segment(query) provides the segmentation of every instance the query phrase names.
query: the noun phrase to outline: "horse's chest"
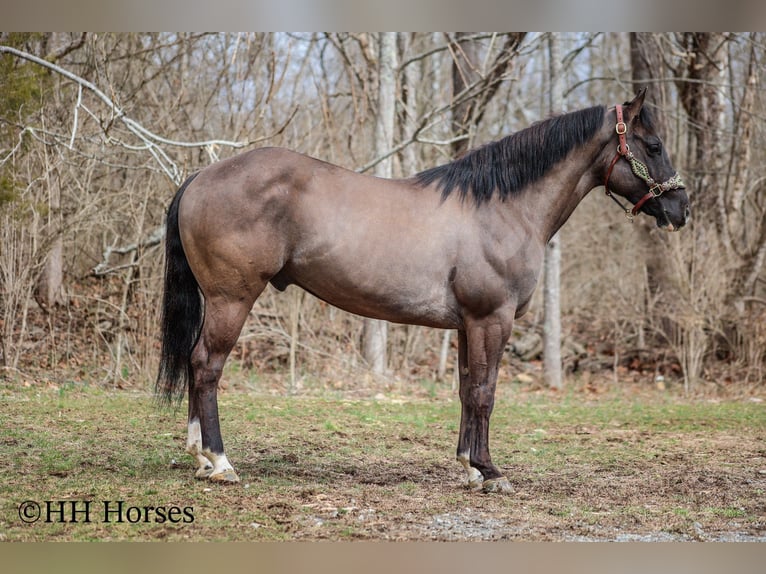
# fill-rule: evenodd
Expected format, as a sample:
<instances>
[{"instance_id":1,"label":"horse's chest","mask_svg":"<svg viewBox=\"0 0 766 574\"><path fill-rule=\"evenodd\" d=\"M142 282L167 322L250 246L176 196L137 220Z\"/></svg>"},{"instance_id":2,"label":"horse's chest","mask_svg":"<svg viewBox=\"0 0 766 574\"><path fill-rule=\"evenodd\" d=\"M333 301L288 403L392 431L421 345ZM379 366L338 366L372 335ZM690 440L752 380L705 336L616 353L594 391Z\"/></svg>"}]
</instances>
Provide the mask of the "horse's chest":
<instances>
[{"instance_id":1,"label":"horse's chest","mask_svg":"<svg viewBox=\"0 0 766 574\"><path fill-rule=\"evenodd\" d=\"M458 268L457 276L454 283L454 291L457 301L464 310L474 315L485 316L501 310L510 310L519 317L527 308L537 285L541 267L539 259L532 254L517 253L511 258L484 258Z\"/></svg>"}]
</instances>

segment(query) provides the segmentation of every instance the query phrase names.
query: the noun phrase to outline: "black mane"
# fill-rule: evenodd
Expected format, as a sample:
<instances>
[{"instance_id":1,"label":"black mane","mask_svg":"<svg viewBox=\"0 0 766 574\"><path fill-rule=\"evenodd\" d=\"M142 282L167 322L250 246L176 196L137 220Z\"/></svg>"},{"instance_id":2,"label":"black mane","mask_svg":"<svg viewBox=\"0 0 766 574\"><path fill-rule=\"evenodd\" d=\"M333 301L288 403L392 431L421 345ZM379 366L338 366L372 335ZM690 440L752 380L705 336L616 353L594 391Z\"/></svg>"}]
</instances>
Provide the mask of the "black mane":
<instances>
[{"instance_id":1,"label":"black mane","mask_svg":"<svg viewBox=\"0 0 766 574\"><path fill-rule=\"evenodd\" d=\"M447 164L432 168L415 175L415 181L424 187L436 182L444 199L457 189L463 200L470 192L477 205L489 200L496 192L502 200L542 177L558 162L564 159L572 149L582 145L591 139L602 125L606 106L596 106L547 119L506 137L470 151L466 155Z\"/></svg>"}]
</instances>

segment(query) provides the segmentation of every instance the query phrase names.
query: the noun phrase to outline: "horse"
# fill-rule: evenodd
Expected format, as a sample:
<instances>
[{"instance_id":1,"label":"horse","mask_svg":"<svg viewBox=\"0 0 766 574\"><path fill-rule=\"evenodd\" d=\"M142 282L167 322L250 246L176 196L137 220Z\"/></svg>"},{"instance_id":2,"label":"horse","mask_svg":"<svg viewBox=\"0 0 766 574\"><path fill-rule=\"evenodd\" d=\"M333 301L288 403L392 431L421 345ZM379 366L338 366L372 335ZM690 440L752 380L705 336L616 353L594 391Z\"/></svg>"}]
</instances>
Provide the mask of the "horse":
<instances>
[{"instance_id":1,"label":"horse","mask_svg":"<svg viewBox=\"0 0 766 574\"><path fill-rule=\"evenodd\" d=\"M630 218L640 212L655 218L658 227L673 232L683 227L691 216L685 185L673 168L644 101L645 89L624 105L591 107L542 120L523 130L477 148L455 160L404 179L385 179L357 173L283 148L257 148L210 165L188 178L179 188L167 210L161 354L155 391L162 401L181 401L188 390L188 436L185 450L196 460L196 478L232 484L240 480L225 453L218 417L217 388L224 364L256 299L270 282L280 292L292 284L345 311L386 321L457 330L459 392L461 411L457 455L471 489L487 492L512 492L511 483L490 459L489 430L499 365L515 319L526 312L540 275L546 245L589 191L603 185L612 199L629 201L633 208L623 208Z\"/></svg>"}]
</instances>

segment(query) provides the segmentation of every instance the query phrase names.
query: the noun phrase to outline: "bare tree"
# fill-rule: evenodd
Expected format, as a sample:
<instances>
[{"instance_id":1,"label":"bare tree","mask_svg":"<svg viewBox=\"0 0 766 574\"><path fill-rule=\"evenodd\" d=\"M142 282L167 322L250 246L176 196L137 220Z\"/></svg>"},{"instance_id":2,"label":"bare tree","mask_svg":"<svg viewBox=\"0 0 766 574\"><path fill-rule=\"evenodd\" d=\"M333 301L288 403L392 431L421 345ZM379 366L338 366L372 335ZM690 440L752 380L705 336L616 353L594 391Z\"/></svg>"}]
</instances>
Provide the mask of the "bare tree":
<instances>
[{"instance_id":1,"label":"bare tree","mask_svg":"<svg viewBox=\"0 0 766 574\"><path fill-rule=\"evenodd\" d=\"M561 312L560 308L561 288L560 274L561 262L561 251L558 233L551 238L546 247L544 265L544 318L543 341L544 371L547 384L553 389L563 389L561 349ZM550 84L548 106L550 114L564 112L564 102L563 97L564 87L559 41L556 33L549 33L548 40L549 78Z\"/></svg>"}]
</instances>

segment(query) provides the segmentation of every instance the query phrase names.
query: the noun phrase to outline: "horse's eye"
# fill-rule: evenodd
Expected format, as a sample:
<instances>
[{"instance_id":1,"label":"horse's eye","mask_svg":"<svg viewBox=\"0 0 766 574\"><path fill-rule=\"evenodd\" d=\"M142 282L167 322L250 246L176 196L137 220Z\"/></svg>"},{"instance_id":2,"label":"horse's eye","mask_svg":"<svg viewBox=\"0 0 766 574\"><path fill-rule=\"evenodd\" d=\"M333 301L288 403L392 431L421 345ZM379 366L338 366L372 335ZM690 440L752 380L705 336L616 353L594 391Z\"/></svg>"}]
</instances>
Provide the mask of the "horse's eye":
<instances>
[{"instance_id":1,"label":"horse's eye","mask_svg":"<svg viewBox=\"0 0 766 574\"><path fill-rule=\"evenodd\" d=\"M650 154L654 155L658 155L660 154L662 149L661 144L657 143L652 143L647 146L647 149Z\"/></svg>"}]
</instances>

